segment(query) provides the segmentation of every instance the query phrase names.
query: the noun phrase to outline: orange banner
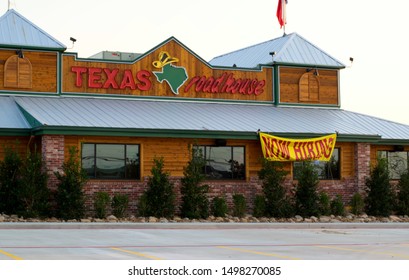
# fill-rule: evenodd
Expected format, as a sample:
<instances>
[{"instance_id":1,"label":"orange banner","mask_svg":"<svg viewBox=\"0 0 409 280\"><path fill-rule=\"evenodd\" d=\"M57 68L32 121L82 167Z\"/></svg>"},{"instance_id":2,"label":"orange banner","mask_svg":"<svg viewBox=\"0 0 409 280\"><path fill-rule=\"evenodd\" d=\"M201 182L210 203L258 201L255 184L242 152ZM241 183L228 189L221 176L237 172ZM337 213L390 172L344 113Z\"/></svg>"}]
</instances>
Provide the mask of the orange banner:
<instances>
[{"instance_id":1,"label":"orange banner","mask_svg":"<svg viewBox=\"0 0 409 280\"><path fill-rule=\"evenodd\" d=\"M282 138L263 133L259 133L261 145L264 157L269 160L276 161L300 161L311 160L330 161L336 142L336 134L333 134L317 138L305 139L296 139Z\"/></svg>"}]
</instances>

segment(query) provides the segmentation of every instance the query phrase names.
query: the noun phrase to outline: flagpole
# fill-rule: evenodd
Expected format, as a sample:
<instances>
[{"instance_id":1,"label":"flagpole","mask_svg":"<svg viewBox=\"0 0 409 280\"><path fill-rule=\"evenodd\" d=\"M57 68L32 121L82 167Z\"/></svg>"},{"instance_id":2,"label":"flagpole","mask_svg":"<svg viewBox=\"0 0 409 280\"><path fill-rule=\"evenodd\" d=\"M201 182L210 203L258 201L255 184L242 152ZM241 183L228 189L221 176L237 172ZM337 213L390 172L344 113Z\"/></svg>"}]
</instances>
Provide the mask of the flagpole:
<instances>
[{"instance_id":1,"label":"flagpole","mask_svg":"<svg viewBox=\"0 0 409 280\"><path fill-rule=\"evenodd\" d=\"M283 16L284 20L283 31L284 32L283 37L286 36L286 31L287 17L286 8L287 4L287 0L284 0L283 7Z\"/></svg>"}]
</instances>

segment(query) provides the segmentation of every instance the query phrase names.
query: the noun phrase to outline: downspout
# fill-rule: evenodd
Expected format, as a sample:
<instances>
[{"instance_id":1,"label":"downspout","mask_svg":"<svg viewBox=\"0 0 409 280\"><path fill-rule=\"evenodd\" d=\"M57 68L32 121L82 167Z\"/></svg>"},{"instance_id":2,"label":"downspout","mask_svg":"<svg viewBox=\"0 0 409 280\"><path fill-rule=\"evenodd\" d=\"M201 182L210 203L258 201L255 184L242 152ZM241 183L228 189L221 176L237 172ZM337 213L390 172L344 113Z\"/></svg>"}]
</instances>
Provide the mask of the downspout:
<instances>
[{"instance_id":1,"label":"downspout","mask_svg":"<svg viewBox=\"0 0 409 280\"><path fill-rule=\"evenodd\" d=\"M278 65L274 63L273 67L274 71L273 72L273 84L274 82L273 89L273 93L274 105L277 106L279 105L279 98L280 94L279 93L280 89L279 82L280 81L279 76L279 67Z\"/></svg>"}]
</instances>

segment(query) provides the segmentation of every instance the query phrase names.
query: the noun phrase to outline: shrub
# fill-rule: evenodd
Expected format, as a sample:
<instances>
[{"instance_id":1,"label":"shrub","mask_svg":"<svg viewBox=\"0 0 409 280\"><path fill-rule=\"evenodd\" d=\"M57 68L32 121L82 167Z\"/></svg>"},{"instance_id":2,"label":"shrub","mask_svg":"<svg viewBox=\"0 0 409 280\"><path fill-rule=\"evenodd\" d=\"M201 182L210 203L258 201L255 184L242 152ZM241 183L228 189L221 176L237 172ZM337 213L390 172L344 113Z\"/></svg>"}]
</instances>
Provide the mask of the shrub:
<instances>
[{"instance_id":1,"label":"shrub","mask_svg":"<svg viewBox=\"0 0 409 280\"><path fill-rule=\"evenodd\" d=\"M246 200L243 194L234 194L233 197L233 215L236 217L240 217L238 218L244 217L244 216L246 212Z\"/></svg>"},{"instance_id":2,"label":"shrub","mask_svg":"<svg viewBox=\"0 0 409 280\"><path fill-rule=\"evenodd\" d=\"M319 183L319 179L318 174L313 165L311 161L306 161L300 166L298 179L298 183L296 186L295 194L296 206L296 213L304 217L315 216L319 216L319 199L317 191L317 187Z\"/></svg>"},{"instance_id":3,"label":"shrub","mask_svg":"<svg viewBox=\"0 0 409 280\"><path fill-rule=\"evenodd\" d=\"M129 196L125 194L115 194L112 199L111 206L113 215L117 217L118 218L123 218L128 208L129 200Z\"/></svg>"},{"instance_id":4,"label":"shrub","mask_svg":"<svg viewBox=\"0 0 409 280\"><path fill-rule=\"evenodd\" d=\"M205 160L200 149L195 148L191 149L189 148L192 158L184 169L184 176L181 180L181 192L182 198L181 211L181 215L188 218L192 219L207 218L209 215L209 205L207 197L209 186L203 183L205 176L203 172L205 165Z\"/></svg>"},{"instance_id":5,"label":"shrub","mask_svg":"<svg viewBox=\"0 0 409 280\"><path fill-rule=\"evenodd\" d=\"M151 170L151 175L148 180L147 186L147 190L145 191L146 207L146 211L145 215L150 216L154 216L158 218L163 217L169 218L173 217L175 209L175 201L174 184L169 181L170 174L164 171L164 162L163 158L154 158L154 164Z\"/></svg>"},{"instance_id":6,"label":"shrub","mask_svg":"<svg viewBox=\"0 0 409 280\"><path fill-rule=\"evenodd\" d=\"M97 192L96 194L95 192L95 197L94 204L95 214L97 218L102 219L106 218L107 214L107 209L110 203L110 197L108 193L106 192Z\"/></svg>"},{"instance_id":7,"label":"shrub","mask_svg":"<svg viewBox=\"0 0 409 280\"><path fill-rule=\"evenodd\" d=\"M228 207L225 198L221 197L215 197L212 201L212 212L215 217L225 217L228 211Z\"/></svg>"},{"instance_id":8,"label":"shrub","mask_svg":"<svg viewBox=\"0 0 409 280\"><path fill-rule=\"evenodd\" d=\"M266 205L265 198L263 195L257 195L254 200L254 204L253 215L255 217L261 217L265 216L266 209Z\"/></svg>"},{"instance_id":9,"label":"shrub","mask_svg":"<svg viewBox=\"0 0 409 280\"><path fill-rule=\"evenodd\" d=\"M56 197L57 203L57 216L65 220L72 219L79 219L83 217L85 212L85 198L83 188L87 181L86 171L81 168L77 155L78 151L74 147L70 147L68 160L63 164L62 168L63 172L56 172L54 173L58 180L59 180Z\"/></svg>"},{"instance_id":10,"label":"shrub","mask_svg":"<svg viewBox=\"0 0 409 280\"><path fill-rule=\"evenodd\" d=\"M147 213L147 196L145 192L140 198L138 204L138 208L137 210L138 216L144 217L148 216Z\"/></svg>"},{"instance_id":11,"label":"shrub","mask_svg":"<svg viewBox=\"0 0 409 280\"><path fill-rule=\"evenodd\" d=\"M352 214L357 215L359 215L363 213L365 206L364 200L360 193L355 193L352 197L350 202L351 210Z\"/></svg>"},{"instance_id":12,"label":"shrub","mask_svg":"<svg viewBox=\"0 0 409 280\"><path fill-rule=\"evenodd\" d=\"M345 206L343 202L342 197L341 195L336 195L336 197L332 200L330 206L331 204L331 211L333 215L340 216L344 216L345 214Z\"/></svg>"},{"instance_id":13,"label":"shrub","mask_svg":"<svg viewBox=\"0 0 409 280\"><path fill-rule=\"evenodd\" d=\"M385 158L379 158L376 165L372 169L370 173L370 177L366 179L367 195L365 203L367 212L368 215L377 216L390 216L393 206L393 194L391 189L390 180L387 162Z\"/></svg>"},{"instance_id":14,"label":"shrub","mask_svg":"<svg viewBox=\"0 0 409 280\"><path fill-rule=\"evenodd\" d=\"M270 161L263 159L262 163L262 167L258 174L260 179L262 180L262 186L265 199L265 213L267 216L280 217L288 217L292 215L292 208L290 199L286 195L286 191L283 183L288 172L284 171L283 166L280 162Z\"/></svg>"},{"instance_id":15,"label":"shrub","mask_svg":"<svg viewBox=\"0 0 409 280\"><path fill-rule=\"evenodd\" d=\"M331 201L327 193L323 191L319 193L319 209L320 215L325 215L327 216L331 214L331 204L330 206Z\"/></svg>"},{"instance_id":16,"label":"shrub","mask_svg":"<svg viewBox=\"0 0 409 280\"><path fill-rule=\"evenodd\" d=\"M397 210L399 214L404 215L409 215L409 172L407 171L403 173L402 173L397 186L398 193L397 198Z\"/></svg>"},{"instance_id":17,"label":"shrub","mask_svg":"<svg viewBox=\"0 0 409 280\"><path fill-rule=\"evenodd\" d=\"M16 214L21 208L19 208L20 204L18 200L18 194L17 192L20 186L20 168L22 161L18 153L9 147L5 147L4 150L5 153L4 160L0 162L0 213L12 214Z\"/></svg>"},{"instance_id":18,"label":"shrub","mask_svg":"<svg viewBox=\"0 0 409 280\"><path fill-rule=\"evenodd\" d=\"M21 166L21 179L20 186L18 190L18 198L21 205L21 210L20 214L25 217L43 217L49 215L49 206L50 192L47 186L48 175L43 169L43 161L40 153L36 152L28 152L24 162Z\"/></svg>"}]
</instances>

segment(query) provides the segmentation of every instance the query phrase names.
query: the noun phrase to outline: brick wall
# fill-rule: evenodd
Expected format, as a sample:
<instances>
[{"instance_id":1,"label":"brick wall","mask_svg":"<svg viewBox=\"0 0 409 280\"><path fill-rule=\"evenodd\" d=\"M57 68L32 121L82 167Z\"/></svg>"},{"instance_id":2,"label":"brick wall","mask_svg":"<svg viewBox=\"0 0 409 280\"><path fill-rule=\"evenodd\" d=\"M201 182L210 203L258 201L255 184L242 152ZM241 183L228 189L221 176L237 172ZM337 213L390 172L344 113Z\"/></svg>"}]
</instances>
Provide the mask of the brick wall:
<instances>
[{"instance_id":1,"label":"brick wall","mask_svg":"<svg viewBox=\"0 0 409 280\"><path fill-rule=\"evenodd\" d=\"M48 187L52 190L56 190L56 188L58 181L54 174L57 171L61 171L61 168L64 162L64 135L42 135L41 148L42 156L49 178L48 183Z\"/></svg>"},{"instance_id":2,"label":"brick wall","mask_svg":"<svg viewBox=\"0 0 409 280\"><path fill-rule=\"evenodd\" d=\"M138 202L141 196L146 189L148 177L141 181L112 181L92 180L87 183L84 189L86 197L86 205L87 213L92 216L94 213L94 207L93 205L95 193L100 192L107 192L112 198L116 193L127 194L129 197L129 206L128 215L136 215ZM248 213L252 213L254 200L257 195L262 194L262 188L260 180L256 177L252 177L248 181L242 182L236 181L209 181L204 183L209 184L209 191L208 196L210 200L216 197L224 197L230 209L233 207L233 194L243 194L246 199ZM356 191L355 178L344 179L342 180L321 180L317 190L327 192L331 199L338 194L342 195L344 203L348 203L353 195ZM181 206L180 181L180 177L170 177L175 187L177 209ZM290 193L296 182L289 178L284 183Z\"/></svg>"},{"instance_id":3,"label":"brick wall","mask_svg":"<svg viewBox=\"0 0 409 280\"><path fill-rule=\"evenodd\" d=\"M365 184L366 178L370 176L370 164L371 160L370 158L371 152L371 148L370 144L366 143L356 143L354 152L355 152L354 156L355 168L355 192L358 192L362 194L365 192Z\"/></svg>"}]
</instances>

